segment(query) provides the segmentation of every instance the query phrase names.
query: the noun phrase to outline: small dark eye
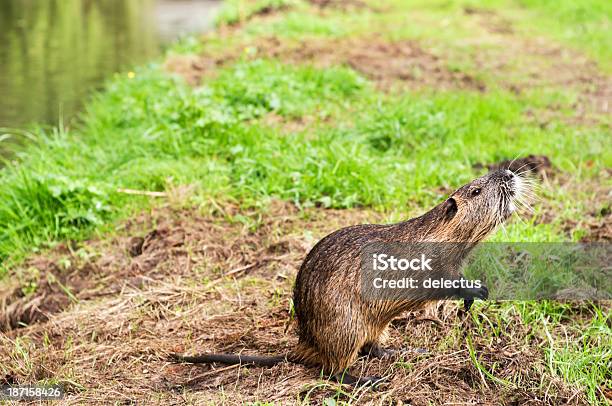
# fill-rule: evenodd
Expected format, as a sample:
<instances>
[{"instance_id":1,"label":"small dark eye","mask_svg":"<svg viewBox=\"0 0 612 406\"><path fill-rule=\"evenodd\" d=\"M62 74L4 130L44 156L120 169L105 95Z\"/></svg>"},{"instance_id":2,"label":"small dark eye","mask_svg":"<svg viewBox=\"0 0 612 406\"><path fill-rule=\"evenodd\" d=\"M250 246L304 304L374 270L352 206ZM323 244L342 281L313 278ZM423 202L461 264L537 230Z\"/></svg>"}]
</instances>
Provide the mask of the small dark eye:
<instances>
[{"instance_id":1,"label":"small dark eye","mask_svg":"<svg viewBox=\"0 0 612 406\"><path fill-rule=\"evenodd\" d=\"M471 195L472 197L475 196L479 195L481 192L481 188L477 188L473 190L472 189Z\"/></svg>"}]
</instances>

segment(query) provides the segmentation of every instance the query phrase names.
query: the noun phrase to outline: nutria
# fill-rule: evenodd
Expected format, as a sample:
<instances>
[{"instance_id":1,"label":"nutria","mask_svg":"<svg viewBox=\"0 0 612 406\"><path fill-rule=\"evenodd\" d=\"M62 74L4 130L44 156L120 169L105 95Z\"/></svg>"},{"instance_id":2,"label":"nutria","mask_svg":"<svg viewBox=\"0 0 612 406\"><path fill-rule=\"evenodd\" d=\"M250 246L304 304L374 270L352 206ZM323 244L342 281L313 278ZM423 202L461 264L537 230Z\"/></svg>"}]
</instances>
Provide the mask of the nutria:
<instances>
[{"instance_id":1,"label":"nutria","mask_svg":"<svg viewBox=\"0 0 612 406\"><path fill-rule=\"evenodd\" d=\"M529 190L530 181L508 170L497 170L477 179L455 191L443 202L421 216L399 223L386 225L364 224L347 227L331 233L318 242L306 256L297 275L293 295L299 341L296 347L286 355L269 357L226 354L207 354L195 356L172 355L173 360L192 363L207 363L246 364L268 366L287 361L322 367L324 372L338 381L351 384L375 383L379 377L354 377L347 372L360 353L380 357L391 353L381 347L391 320L406 311L412 311L423 307L428 300L423 299L388 301L363 299L360 281L361 275L360 257L364 247L372 243L425 242L465 242L469 248L461 250L454 259L448 258L444 272L455 278L460 276L461 262L471 249L511 215ZM485 300L489 295L485 286L479 288L455 289L450 296L464 298L467 311L475 298Z\"/></svg>"}]
</instances>

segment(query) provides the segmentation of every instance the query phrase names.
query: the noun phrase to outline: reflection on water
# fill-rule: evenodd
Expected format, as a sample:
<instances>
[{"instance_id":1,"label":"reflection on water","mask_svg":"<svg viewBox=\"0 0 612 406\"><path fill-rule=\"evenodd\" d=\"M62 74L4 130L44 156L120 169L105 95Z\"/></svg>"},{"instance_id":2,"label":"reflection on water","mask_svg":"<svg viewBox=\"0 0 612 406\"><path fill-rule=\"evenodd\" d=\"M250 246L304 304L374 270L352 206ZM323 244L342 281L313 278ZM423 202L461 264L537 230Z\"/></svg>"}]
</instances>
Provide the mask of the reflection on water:
<instances>
[{"instance_id":1,"label":"reflection on water","mask_svg":"<svg viewBox=\"0 0 612 406\"><path fill-rule=\"evenodd\" d=\"M212 0L0 0L0 127L22 127L34 122L52 124L57 124L61 115L65 120L73 117L87 95L113 73L152 59L159 54L163 46L183 33L204 31L211 27L220 2Z\"/></svg>"}]
</instances>

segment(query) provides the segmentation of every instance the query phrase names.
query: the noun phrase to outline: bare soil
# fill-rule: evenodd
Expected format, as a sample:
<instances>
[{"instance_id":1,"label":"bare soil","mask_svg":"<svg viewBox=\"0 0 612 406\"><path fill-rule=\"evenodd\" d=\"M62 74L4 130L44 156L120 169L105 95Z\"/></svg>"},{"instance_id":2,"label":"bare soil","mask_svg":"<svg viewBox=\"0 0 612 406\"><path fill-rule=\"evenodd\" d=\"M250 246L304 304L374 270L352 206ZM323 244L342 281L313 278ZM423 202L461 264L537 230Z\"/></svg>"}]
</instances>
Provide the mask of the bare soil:
<instances>
[{"instance_id":1,"label":"bare soil","mask_svg":"<svg viewBox=\"0 0 612 406\"><path fill-rule=\"evenodd\" d=\"M392 42L376 37L363 38L347 39L339 41L304 42L294 47L284 47L281 43L269 46L265 45L261 47L263 53L267 56L296 62L301 61L321 66L346 65L361 73L385 90L395 90L406 87L417 88L464 88L482 91L486 89L484 84L466 73L450 70L442 59L423 49L417 41L411 40L396 41ZM276 40L270 39L267 44L273 44Z\"/></svg>"},{"instance_id":2,"label":"bare soil","mask_svg":"<svg viewBox=\"0 0 612 406\"><path fill-rule=\"evenodd\" d=\"M466 73L449 69L444 60L426 51L415 40L407 40L391 42L377 36L367 38L347 38L334 40L324 39L314 39L292 43L283 41L276 37L259 38L256 43L247 45L257 50L253 57L275 58L286 63L304 63L322 67L341 65L349 66L373 81L384 90L436 88L440 89L461 88L483 91L487 88L485 84ZM171 57L166 63L166 69L182 76L191 84L197 84L208 74L214 74L214 69L236 61L240 55L229 50L225 55L213 57L204 54L198 57L182 56Z\"/></svg>"},{"instance_id":3,"label":"bare soil","mask_svg":"<svg viewBox=\"0 0 612 406\"><path fill-rule=\"evenodd\" d=\"M510 316L494 338L476 335L474 320L466 316L455 302L442 302L419 313L407 314L393 322L388 346L403 349L401 359L359 360L353 371L359 374L387 376L388 382L375 390L342 386L318 377L320 371L286 363L269 368L210 365L198 366L173 364L166 359L169 352L196 353L206 351L240 352L258 354L284 354L296 341L289 312L293 280L303 257L320 237L339 227L357 223L381 221L379 215L368 211L311 209L301 213L289 204L274 202L264 217L246 214L239 222L231 205L206 215L193 210L161 208L129 221L117 237L109 241L93 240L79 246L61 247L28 262L19 272L30 276L39 283L35 292L24 296L19 290L28 284L25 278L8 296L1 309L4 333L0 333L0 382L26 383L55 378L67 386L68 396L61 404L122 402L153 403L211 402L232 404L258 400L291 404L303 401L317 403L334 396L361 404L382 403L425 405L457 401L484 404L585 404L582 388L569 386L547 372L539 338L516 316ZM479 363L501 380L521 382L519 386L492 381L476 367L470 355L471 347ZM486 307L474 311L477 318L488 317ZM46 274L56 275L54 281L42 282ZM7 322L18 319L29 326Z\"/></svg>"}]
</instances>

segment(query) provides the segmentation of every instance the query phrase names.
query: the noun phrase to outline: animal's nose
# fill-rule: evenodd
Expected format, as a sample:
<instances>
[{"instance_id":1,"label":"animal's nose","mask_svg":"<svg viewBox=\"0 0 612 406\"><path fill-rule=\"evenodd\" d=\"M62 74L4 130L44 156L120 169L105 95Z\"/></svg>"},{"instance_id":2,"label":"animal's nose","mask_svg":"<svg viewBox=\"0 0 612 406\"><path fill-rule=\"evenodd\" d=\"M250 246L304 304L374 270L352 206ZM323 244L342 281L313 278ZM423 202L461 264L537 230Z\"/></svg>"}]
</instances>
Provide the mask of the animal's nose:
<instances>
[{"instance_id":1,"label":"animal's nose","mask_svg":"<svg viewBox=\"0 0 612 406\"><path fill-rule=\"evenodd\" d=\"M502 176L502 180L507 182L513 179L514 175L510 170L506 170Z\"/></svg>"}]
</instances>

